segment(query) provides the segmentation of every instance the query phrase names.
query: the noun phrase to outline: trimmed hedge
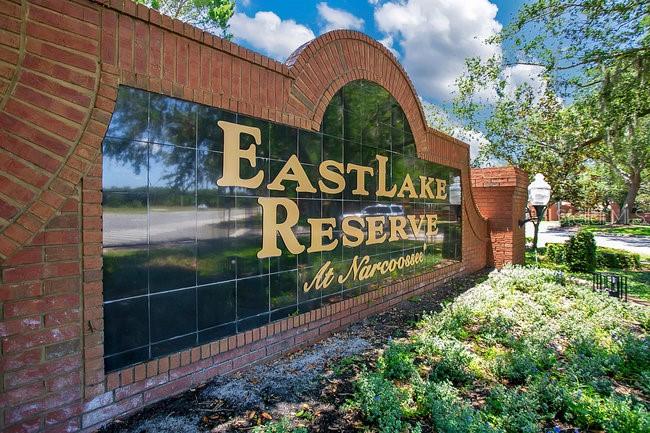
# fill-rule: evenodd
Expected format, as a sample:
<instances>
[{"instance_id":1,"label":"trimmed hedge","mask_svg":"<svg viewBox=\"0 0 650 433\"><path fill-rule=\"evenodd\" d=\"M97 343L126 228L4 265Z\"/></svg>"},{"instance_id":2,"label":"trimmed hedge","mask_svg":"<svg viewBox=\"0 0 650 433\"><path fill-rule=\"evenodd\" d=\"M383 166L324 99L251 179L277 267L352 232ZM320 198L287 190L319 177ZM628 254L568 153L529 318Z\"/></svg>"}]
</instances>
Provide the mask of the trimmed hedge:
<instances>
[{"instance_id":1,"label":"trimmed hedge","mask_svg":"<svg viewBox=\"0 0 650 433\"><path fill-rule=\"evenodd\" d=\"M598 267L605 268L632 269L639 269L641 265L640 255L623 250L600 247L597 250L597 261Z\"/></svg>"},{"instance_id":2,"label":"trimmed hedge","mask_svg":"<svg viewBox=\"0 0 650 433\"><path fill-rule=\"evenodd\" d=\"M573 236L568 240L565 252L566 263L571 271L594 272L597 264L596 259L596 243L593 235L591 232L581 229Z\"/></svg>"},{"instance_id":3,"label":"trimmed hedge","mask_svg":"<svg viewBox=\"0 0 650 433\"><path fill-rule=\"evenodd\" d=\"M639 269L641 265L640 255L623 250L603 247L597 247L596 252L596 263L598 268L633 269ZM547 243L545 246L545 258L553 263L562 264L566 263L566 253L567 243Z\"/></svg>"}]
</instances>

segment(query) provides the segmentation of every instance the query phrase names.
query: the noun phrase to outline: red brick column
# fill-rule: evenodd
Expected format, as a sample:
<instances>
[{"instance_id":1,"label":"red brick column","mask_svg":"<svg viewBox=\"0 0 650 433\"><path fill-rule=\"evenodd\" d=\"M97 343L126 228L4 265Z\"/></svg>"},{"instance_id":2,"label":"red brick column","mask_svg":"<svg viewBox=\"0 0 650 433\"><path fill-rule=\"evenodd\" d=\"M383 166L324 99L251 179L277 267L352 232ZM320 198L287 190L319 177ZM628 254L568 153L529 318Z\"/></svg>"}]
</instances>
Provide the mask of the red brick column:
<instances>
[{"instance_id":1,"label":"red brick column","mask_svg":"<svg viewBox=\"0 0 650 433\"><path fill-rule=\"evenodd\" d=\"M525 257L525 229L519 226L518 221L523 218L527 200L527 193L528 177L527 173L516 167L471 169L471 181L473 189L474 200L481 214L488 220L490 235L490 245L488 245L488 264L500 268L507 263L523 264Z\"/></svg>"}]
</instances>

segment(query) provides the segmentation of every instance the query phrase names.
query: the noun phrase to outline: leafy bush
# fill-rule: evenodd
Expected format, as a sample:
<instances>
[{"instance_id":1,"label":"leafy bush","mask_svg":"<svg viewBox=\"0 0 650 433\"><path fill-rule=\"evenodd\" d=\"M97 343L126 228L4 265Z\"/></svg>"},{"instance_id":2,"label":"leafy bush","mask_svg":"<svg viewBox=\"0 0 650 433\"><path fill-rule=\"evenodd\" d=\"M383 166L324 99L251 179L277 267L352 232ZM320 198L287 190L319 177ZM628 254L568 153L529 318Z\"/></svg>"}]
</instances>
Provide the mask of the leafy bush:
<instances>
[{"instance_id":1,"label":"leafy bush","mask_svg":"<svg viewBox=\"0 0 650 433\"><path fill-rule=\"evenodd\" d=\"M639 269L641 266L640 255L623 250L603 247L596 247L596 263L598 268L634 269ZM557 264L563 264L567 262L567 244L563 243L547 243L545 247L545 256L547 260Z\"/></svg>"},{"instance_id":2,"label":"leafy bush","mask_svg":"<svg viewBox=\"0 0 650 433\"><path fill-rule=\"evenodd\" d=\"M623 250L603 247L597 247L597 264L599 268L635 269L639 269L641 266L640 255Z\"/></svg>"},{"instance_id":3,"label":"leafy bush","mask_svg":"<svg viewBox=\"0 0 650 433\"><path fill-rule=\"evenodd\" d=\"M427 355L431 364L430 379L437 381L449 381L458 384L463 384L470 381L475 377L470 368L470 366L473 356L461 342L451 338L444 338L434 337L425 342L421 348L421 352Z\"/></svg>"},{"instance_id":4,"label":"leafy bush","mask_svg":"<svg viewBox=\"0 0 650 433\"><path fill-rule=\"evenodd\" d=\"M433 382L428 386L425 404L427 409L428 414L437 432L444 433L486 433L494 430L486 422L482 421L480 413L473 409L461 399L458 392L450 382Z\"/></svg>"},{"instance_id":5,"label":"leafy bush","mask_svg":"<svg viewBox=\"0 0 650 433\"><path fill-rule=\"evenodd\" d=\"M585 230L581 230L568 240L566 247L566 262L570 270L573 271L594 272L596 268L596 245L594 237L592 233Z\"/></svg>"},{"instance_id":6,"label":"leafy bush","mask_svg":"<svg viewBox=\"0 0 650 433\"><path fill-rule=\"evenodd\" d=\"M630 398L617 396L604 397L588 389L575 391L573 398L569 403L569 411L567 415L577 426L586 429L601 429L609 433L647 433L650 429L650 414L643 406L633 403Z\"/></svg>"},{"instance_id":7,"label":"leafy bush","mask_svg":"<svg viewBox=\"0 0 650 433\"><path fill-rule=\"evenodd\" d=\"M380 375L375 373L365 373L357 381L357 390L355 396L355 401L364 419L376 425L381 433L400 433L403 427L401 403L403 399L403 394L389 381L385 379Z\"/></svg>"},{"instance_id":8,"label":"leafy bush","mask_svg":"<svg viewBox=\"0 0 650 433\"><path fill-rule=\"evenodd\" d=\"M501 428L508 433L537 433L540 431L541 417L535 410L539 403L533 393L523 391L516 389L510 389L496 386L490 395L487 404L491 411L493 424Z\"/></svg>"},{"instance_id":9,"label":"leafy bush","mask_svg":"<svg viewBox=\"0 0 650 433\"><path fill-rule=\"evenodd\" d=\"M391 342L386 349L379 361L379 363L385 377L389 379L394 379L401 380L406 379L417 372L413 359L412 349L411 345L400 344Z\"/></svg>"},{"instance_id":10,"label":"leafy bush","mask_svg":"<svg viewBox=\"0 0 650 433\"><path fill-rule=\"evenodd\" d=\"M545 254L547 259L555 263L564 263L566 259L566 249L564 243L547 243L545 246Z\"/></svg>"},{"instance_id":11,"label":"leafy bush","mask_svg":"<svg viewBox=\"0 0 650 433\"><path fill-rule=\"evenodd\" d=\"M554 365L556 360L554 352L549 348L538 345L525 341L520 341L515 345L513 349L497 359L495 367L495 373L500 377L508 379L511 383L518 384L524 384L528 379L538 376L540 372L548 370Z\"/></svg>"}]
</instances>

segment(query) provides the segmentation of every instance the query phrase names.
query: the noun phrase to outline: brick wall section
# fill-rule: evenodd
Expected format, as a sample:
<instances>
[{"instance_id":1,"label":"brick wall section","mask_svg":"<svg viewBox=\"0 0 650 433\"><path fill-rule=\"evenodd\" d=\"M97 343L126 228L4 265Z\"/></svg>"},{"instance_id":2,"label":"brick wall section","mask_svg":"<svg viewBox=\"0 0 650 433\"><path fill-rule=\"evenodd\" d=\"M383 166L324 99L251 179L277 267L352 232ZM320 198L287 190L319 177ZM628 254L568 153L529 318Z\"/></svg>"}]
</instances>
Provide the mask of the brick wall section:
<instances>
[{"instance_id":1,"label":"brick wall section","mask_svg":"<svg viewBox=\"0 0 650 433\"><path fill-rule=\"evenodd\" d=\"M389 51L363 34L346 31L330 32L309 43L283 64L213 36L127 0L0 0L2 19L0 58L0 333L2 356L0 360L0 431L12 432L93 430L112 419L219 375L268 358L317 340L338 329L456 276L480 270L486 265L489 234L483 206L477 208L471 188L468 145L426 127L421 106L407 75ZM367 294L209 344L106 375L103 369L101 143L111 116L120 83L303 128L319 130L323 110L339 87L354 79L367 79L383 85L402 104L413 131L420 157L461 169L463 192L463 261ZM511 242L511 238L494 238L491 242Z\"/></svg>"},{"instance_id":2,"label":"brick wall section","mask_svg":"<svg viewBox=\"0 0 650 433\"><path fill-rule=\"evenodd\" d=\"M472 191L474 195L474 200L482 215L488 220L490 235L490 243L488 247L488 265L494 266L498 268L507 263L523 264L525 257L525 230L517 223L523 218L527 202L527 194L528 176L526 172L516 167L472 169L471 174Z\"/></svg>"}]
</instances>

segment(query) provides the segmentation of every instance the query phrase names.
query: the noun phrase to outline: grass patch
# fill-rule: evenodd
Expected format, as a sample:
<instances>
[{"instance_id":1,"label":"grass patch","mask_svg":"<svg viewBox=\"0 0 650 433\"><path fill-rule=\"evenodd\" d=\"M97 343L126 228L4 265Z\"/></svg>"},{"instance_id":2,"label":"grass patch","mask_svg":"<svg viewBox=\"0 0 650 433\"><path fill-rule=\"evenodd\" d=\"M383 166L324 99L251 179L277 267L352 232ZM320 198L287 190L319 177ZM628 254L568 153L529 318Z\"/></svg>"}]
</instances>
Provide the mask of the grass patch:
<instances>
[{"instance_id":1,"label":"grass patch","mask_svg":"<svg viewBox=\"0 0 650 433\"><path fill-rule=\"evenodd\" d=\"M612 226L594 225L584 225L580 228L595 233L615 234L619 235L640 236L645 236L650 237L650 225L616 225Z\"/></svg>"},{"instance_id":2,"label":"grass patch","mask_svg":"<svg viewBox=\"0 0 650 433\"><path fill-rule=\"evenodd\" d=\"M383 433L419 432L424 429L441 433L480 432L508 433L562 431L606 431L610 433L638 433L650 431L650 388L648 384L650 377L650 311L645 307L624 303L567 280L552 269L509 267L499 272L493 272L488 280L474 287L443 308L441 312L425 316L409 338L391 342L376 364L372 364L355 378L356 391L348 406L360 416L367 428Z\"/></svg>"}]
</instances>

